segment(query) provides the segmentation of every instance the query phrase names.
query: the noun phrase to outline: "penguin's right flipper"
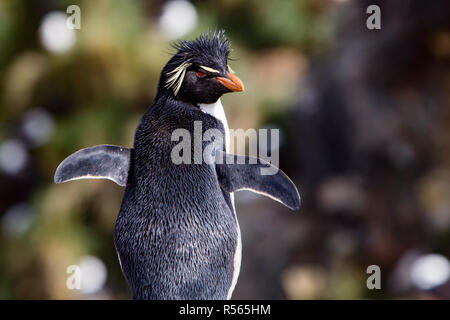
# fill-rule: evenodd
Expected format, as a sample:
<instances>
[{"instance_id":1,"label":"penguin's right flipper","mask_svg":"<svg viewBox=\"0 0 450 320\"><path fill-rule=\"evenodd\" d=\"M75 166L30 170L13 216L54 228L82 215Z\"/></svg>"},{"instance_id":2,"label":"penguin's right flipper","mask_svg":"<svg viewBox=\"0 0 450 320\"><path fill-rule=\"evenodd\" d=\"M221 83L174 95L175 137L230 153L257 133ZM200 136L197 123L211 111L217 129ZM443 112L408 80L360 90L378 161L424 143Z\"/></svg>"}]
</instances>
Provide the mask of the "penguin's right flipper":
<instances>
[{"instance_id":1,"label":"penguin's right flipper","mask_svg":"<svg viewBox=\"0 0 450 320\"><path fill-rule=\"evenodd\" d=\"M221 187L228 192L233 192L241 190L247 190L267 196L283 204L292 210L299 210L301 201L299 193L295 185L284 172L267 162L259 158L231 154L225 153L225 158L223 151L217 151L216 158L216 169ZM264 170L269 174L263 174ZM218 159L222 161L217 162Z\"/></svg>"},{"instance_id":2,"label":"penguin's right flipper","mask_svg":"<svg viewBox=\"0 0 450 320\"><path fill-rule=\"evenodd\" d=\"M132 153L133 149L111 145L100 145L83 149L74 153L65 159L58 167L55 173L54 180L57 184L73 180L84 179L108 179L113 181L120 186L126 186L132 161Z\"/></svg>"}]
</instances>

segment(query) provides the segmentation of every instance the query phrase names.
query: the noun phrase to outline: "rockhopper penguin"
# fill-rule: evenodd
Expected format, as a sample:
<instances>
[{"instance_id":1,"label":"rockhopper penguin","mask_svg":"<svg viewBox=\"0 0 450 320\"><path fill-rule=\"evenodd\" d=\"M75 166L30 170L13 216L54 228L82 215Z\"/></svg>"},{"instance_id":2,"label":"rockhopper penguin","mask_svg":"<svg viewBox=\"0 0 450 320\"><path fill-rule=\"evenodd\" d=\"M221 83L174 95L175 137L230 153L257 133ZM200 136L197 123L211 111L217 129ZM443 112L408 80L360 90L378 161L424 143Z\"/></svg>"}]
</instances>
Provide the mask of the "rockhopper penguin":
<instances>
[{"instance_id":1,"label":"rockhopper penguin","mask_svg":"<svg viewBox=\"0 0 450 320\"><path fill-rule=\"evenodd\" d=\"M233 201L233 192L244 189L267 195L294 210L300 207L300 198L296 187L280 169L273 175L262 175L260 169L272 165L260 159L252 163L250 157L227 154L228 141L212 151L211 157L226 157L226 161L206 161L176 164L172 161L171 153L178 141L173 141L172 134L176 129L184 129L193 135L195 122L200 121L203 133L209 129L219 129L227 141L229 137L228 126L220 100L221 95L228 92L243 91L244 85L227 64L231 46L222 31L204 34L192 41L181 41L173 45L177 51L163 69L154 105L147 110L137 128L133 148L108 145L102 145L80 150L66 158L58 167L55 174L56 184L78 179L109 179L126 188L115 226L114 240L122 270L132 290L134 299L230 299L240 270L241 252L240 232ZM192 146L192 155L196 152Z\"/></svg>"}]
</instances>

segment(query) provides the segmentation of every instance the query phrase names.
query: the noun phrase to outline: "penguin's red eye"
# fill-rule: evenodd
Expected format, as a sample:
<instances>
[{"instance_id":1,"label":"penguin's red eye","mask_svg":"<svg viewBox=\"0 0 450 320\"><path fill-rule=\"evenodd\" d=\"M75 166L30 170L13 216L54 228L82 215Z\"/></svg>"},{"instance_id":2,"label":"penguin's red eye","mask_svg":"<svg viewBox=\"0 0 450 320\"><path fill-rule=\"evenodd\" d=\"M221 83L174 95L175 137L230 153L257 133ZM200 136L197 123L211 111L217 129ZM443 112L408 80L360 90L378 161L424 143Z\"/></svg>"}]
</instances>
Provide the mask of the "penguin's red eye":
<instances>
[{"instance_id":1,"label":"penguin's red eye","mask_svg":"<svg viewBox=\"0 0 450 320\"><path fill-rule=\"evenodd\" d=\"M206 74L205 73L201 71L198 71L196 72L199 77L204 77Z\"/></svg>"}]
</instances>

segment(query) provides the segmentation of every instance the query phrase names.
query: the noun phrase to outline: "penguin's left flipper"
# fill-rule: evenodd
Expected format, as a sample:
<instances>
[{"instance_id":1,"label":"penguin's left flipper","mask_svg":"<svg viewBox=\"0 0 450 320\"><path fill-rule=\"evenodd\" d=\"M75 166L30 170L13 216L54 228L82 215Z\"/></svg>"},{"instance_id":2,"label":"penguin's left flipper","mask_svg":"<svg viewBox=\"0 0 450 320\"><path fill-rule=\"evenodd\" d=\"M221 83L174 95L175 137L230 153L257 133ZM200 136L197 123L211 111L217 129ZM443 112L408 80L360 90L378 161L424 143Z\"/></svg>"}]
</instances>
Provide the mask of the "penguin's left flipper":
<instances>
[{"instance_id":1,"label":"penguin's left flipper","mask_svg":"<svg viewBox=\"0 0 450 320\"><path fill-rule=\"evenodd\" d=\"M54 178L55 183L59 184L68 181L82 179L108 179L113 181L120 186L126 186L132 160L132 149L111 145L100 145L83 149L76 152L68 157L60 164L56 170Z\"/></svg>"},{"instance_id":2,"label":"penguin's left flipper","mask_svg":"<svg viewBox=\"0 0 450 320\"><path fill-rule=\"evenodd\" d=\"M233 192L241 190L247 190L267 196L283 204L292 210L299 210L301 201L297 188L284 172L267 162L259 158L229 154L225 154L225 158L223 152L218 151L216 157L216 170L221 188L229 192Z\"/></svg>"}]
</instances>

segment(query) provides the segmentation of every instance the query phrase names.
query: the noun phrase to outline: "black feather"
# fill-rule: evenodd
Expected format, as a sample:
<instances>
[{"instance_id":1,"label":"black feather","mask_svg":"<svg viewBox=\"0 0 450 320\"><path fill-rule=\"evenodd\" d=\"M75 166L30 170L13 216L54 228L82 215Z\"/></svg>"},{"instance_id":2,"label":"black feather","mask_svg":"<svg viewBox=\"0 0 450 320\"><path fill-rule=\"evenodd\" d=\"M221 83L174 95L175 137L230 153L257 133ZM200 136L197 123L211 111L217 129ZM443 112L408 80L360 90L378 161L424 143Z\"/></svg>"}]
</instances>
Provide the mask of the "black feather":
<instances>
[{"instance_id":1,"label":"black feather","mask_svg":"<svg viewBox=\"0 0 450 320\"><path fill-rule=\"evenodd\" d=\"M217 31L209 31L201 35L194 40L180 40L172 44L172 47L177 50L176 57L184 60L181 61L190 60L194 62L198 60L204 63L204 59L214 59L226 61L231 51L231 42L226 38L224 29Z\"/></svg>"}]
</instances>

